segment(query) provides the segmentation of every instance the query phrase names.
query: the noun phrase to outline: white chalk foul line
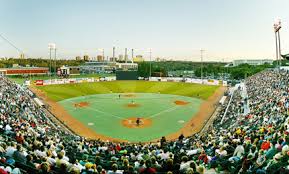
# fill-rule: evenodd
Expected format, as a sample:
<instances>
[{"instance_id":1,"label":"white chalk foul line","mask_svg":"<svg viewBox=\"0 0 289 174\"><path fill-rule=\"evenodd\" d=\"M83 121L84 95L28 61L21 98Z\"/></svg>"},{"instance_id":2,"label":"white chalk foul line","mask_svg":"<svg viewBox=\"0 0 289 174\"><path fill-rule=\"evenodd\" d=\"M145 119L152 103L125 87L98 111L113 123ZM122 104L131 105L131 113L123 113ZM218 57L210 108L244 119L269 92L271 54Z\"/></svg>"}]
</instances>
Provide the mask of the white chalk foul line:
<instances>
[{"instance_id":1,"label":"white chalk foul line","mask_svg":"<svg viewBox=\"0 0 289 174\"><path fill-rule=\"evenodd\" d=\"M109 113L103 111L93 108L87 106L87 107L84 108L89 109L103 114L111 116L116 118L120 119L124 120L122 119L127 120L123 118ZM75 103L71 101L70 101L66 101L73 104ZM55 95L53 96L55 96L61 99L62 98Z\"/></svg>"}]
</instances>

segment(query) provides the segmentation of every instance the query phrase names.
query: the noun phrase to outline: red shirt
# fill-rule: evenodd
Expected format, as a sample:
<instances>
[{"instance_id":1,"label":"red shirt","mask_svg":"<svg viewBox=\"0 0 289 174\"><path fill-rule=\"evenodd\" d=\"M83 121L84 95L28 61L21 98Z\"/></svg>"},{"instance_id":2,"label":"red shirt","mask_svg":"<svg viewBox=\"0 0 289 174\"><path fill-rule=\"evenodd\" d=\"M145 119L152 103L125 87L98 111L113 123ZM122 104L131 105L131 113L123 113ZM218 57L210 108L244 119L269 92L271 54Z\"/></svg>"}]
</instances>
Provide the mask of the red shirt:
<instances>
[{"instance_id":1,"label":"red shirt","mask_svg":"<svg viewBox=\"0 0 289 174\"><path fill-rule=\"evenodd\" d=\"M155 174L156 173L156 169L152 168L144 168L139 171L139 172L143 174Z\"/></svg>"},{"instance_id":2,"label":"red shirt","mask_svg":"<svg viewBox=\"0 0 289 174\"><path fill-rule=\"evenodd\" d=\"M121 148L118 144L116 147L117 152L118 151L122 150L121 149Z\"/></svg>"},{"instance_id":3,"label":"red shirt","mask_svg":"<svg viewBox=\"0 0 289 174\"><path fill-rule=\"evenodd\" d=\"M16 136L16 141L21 144L25 143L24 142L24 140L23 136Z\"/></svg>"},{"instance_id":4,"label":"red shirt","mask_svg":"<svg viewBox=\"0 0 289 174\"><path fill-rule=\"evenodd\" d=\"M198 158L198 160L202 160L206 165L208 163L208 159L206 154L201 154Z\"/></svg>"},{"instance_id":5,"label":"red shirt","mask_svg":"<svg viewBox=\"0 0 289 174\"><path fill-rule=\"evenodd\" d=\"M268 150L270 147L270 142L268 141L264 141L261 146L261 149L266 150Z\"/></svg>"}]
</instances>

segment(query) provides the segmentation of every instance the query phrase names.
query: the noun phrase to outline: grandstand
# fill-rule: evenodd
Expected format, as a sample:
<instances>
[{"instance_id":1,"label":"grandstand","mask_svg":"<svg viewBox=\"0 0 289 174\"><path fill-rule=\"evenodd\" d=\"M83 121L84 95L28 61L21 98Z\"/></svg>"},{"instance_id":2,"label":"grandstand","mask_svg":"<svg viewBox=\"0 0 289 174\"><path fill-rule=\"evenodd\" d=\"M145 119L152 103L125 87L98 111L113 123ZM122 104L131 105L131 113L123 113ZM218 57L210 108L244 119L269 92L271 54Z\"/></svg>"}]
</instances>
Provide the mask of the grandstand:
<instances>
[{"instance_id":1,"label":"grandstand","mask_svg":"<svg viewBox=\"0 0 289 174\"><path fill-rule=\"evenodd\" d=\"M288 126L289 86L289 71L272 69L264 71L248 78L240 85L233 88L213 120L209 122L206 130L185 138L181 133L178 139L169 141L163 136L158 143L138 144L109 142L98 140L89 140L75 135L58 121L44 108L37 105L28 90L4 77L0 77L0 118L1 124L0 128L1 134L0 152L1 156L0 165L0 173L51 173L165 173L169 172L176 173L269 173L288 173L289 145Z\"/></svg>"}]
</instances>

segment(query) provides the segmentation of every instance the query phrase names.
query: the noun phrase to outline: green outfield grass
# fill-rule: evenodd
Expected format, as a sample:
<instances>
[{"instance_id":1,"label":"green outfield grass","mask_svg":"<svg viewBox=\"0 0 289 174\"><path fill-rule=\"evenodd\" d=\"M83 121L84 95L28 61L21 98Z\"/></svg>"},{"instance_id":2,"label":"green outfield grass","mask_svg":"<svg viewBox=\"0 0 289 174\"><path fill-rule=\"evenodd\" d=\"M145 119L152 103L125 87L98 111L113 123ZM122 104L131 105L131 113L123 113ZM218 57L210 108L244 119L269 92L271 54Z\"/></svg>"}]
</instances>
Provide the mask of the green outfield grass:
<instances>
[{"instance_id":1,"label":"green outfield grass","mask_svg":"<svg viewBox=\"0 0 289 174\"><path fill-rule=\"evenodd\" d=\"M214 86L198 84L187 83L165 82L160 82L138 81L112 81L108 82L99 82L91 83L71 84L55 85L41 86L36 87L45 92L49 98L55 101L59 101L75 97L90 95L96 94L117 93L154 93L169 94L185 96L191 97L198 98L205 100L214 93L219 86Z\"/></svg>"}]
</instances>

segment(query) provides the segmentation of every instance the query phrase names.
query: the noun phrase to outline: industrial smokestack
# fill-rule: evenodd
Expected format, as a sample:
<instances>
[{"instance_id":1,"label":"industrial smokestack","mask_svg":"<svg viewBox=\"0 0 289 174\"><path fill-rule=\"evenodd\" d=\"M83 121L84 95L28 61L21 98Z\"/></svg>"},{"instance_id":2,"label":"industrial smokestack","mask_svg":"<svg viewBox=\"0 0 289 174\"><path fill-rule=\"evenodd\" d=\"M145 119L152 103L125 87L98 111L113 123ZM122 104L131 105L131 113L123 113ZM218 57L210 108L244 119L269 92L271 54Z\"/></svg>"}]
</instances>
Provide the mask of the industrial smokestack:
<instances>
[{"instance_id":1,"label":"industrial smokestack","mask_svg":"<svg viewBox=\"0 0 289 174\"><path fill-rule=\"evenodd\" d=\"M105 61L104 49L103 48L102 52L103 56L102 54L103 61Z\"/></svg>"},{"instance_id":2,"label":"industrial smokestack","mask_svg":"<svg viewBox=\"0 0 289 174\"><path fill-rule=\"evenodd\" d=\"M113 47L113 62L115 62L115 47Z\"/></svg>"},{"instance_id":3,"label":"industrial smokestack","mask_svg":"<svg viewBox=\"0 0 289 174\"><path fill-rule=\"evenodd\" d=\"M127 48L125 48L125 63L127 63Z\"/></svg>"},{"instance_id":4,"label":"industrial smokestack","mask_svg":"<svg viewBox=\"0 0 289 174\"><path fill-rule=\"evenodd\" d=\"M134 63L133 59L134 57L134 49L132 49L132 63Z\"/></svg>"}]
</instances>

